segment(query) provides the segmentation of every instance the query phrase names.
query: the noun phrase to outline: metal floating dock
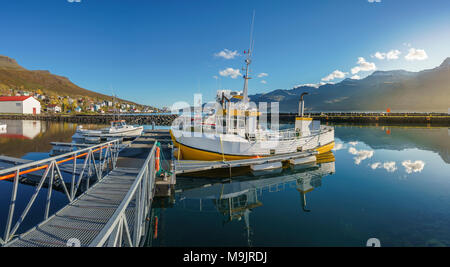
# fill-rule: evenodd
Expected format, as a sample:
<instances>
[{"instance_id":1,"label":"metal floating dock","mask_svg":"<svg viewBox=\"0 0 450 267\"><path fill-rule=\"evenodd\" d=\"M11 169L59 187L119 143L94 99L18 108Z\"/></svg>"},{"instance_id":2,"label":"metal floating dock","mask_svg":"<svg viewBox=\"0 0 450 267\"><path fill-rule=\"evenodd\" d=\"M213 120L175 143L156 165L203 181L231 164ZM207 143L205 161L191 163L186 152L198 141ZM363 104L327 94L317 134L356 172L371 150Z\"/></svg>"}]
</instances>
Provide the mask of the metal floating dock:
<instances>
[{"instance_id":1,"label":"metal floating dock","mask_svg":"<svg viewBox=\"0 0 450 267\"><path fill-rule=\"evenodd\" d=\"M277 155L269 157L250 159L239 160L229 161L195 161L179 160L174 163L175 167L175 171L177 175L193 173L212 170L217 169L238 168L243 167L249 167L259 165L264 165L274 163L279 163L288 161L293 160L309 158L318 154L318 151L307 151L303 152L299 152L289 154Z\"/></svg>"},{"instance_id":2,"label":"metal floating dock","mask_svg":"<svg viewBox=\"0 0 450 267\"><path fill-rule=\"evenodd\" d=\"M119 155L109 154L113 163L113 170L103 177L100 172L106 159L94 162L94 166L100 175L100 180L75 199L72 188L65 188L70 203L52 216L30 230L18 236L14 236L21 223L27 215L29 208L24 211L17 222L13 221L15 211L14 206L20 173L22 173L21 165L5 170L0 170L0 175L11 176L7 173L16 172L8 219L7 228L4 238L0 240L4 246L18 247L93 246L141 246L149 223L149 213L155 192L158 186L158 179L167 184L174 182L174 177L156 177L155 163L158 138L168 135L168 131L150 131L135 139L130 146L120 151ZM51 179L50 185L53 185L54 169L59 170L56 160L70 158L79 153L87 153L86 161L94 158L93 152L104 147L109 150L110 142L70 153L38 162L39 166L47 163L43 177L27 207L31 207L45 180ZM170 154L172 151L165 151L169 144L161 145L161 154ZM51 186L46 207L46 216L51 203ZM161 164L167 168L172 166L169 159ZM27 163L25 167L34 167L32 163Z\"/></svg>"}]
</instances>

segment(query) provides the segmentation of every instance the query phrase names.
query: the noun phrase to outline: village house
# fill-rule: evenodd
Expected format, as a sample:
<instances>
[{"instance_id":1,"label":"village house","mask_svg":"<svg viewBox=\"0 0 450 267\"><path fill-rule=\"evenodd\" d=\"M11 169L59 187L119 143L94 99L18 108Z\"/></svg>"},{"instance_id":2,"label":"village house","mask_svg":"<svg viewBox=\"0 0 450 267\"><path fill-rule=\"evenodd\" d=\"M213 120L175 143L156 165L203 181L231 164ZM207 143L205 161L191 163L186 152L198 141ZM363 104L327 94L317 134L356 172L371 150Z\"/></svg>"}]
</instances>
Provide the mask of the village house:
<instances>
[{"instance_id":1,"label":"village house","mask_svg":"<svg viewBox=\"0 0 450 267\"><path fill-rule=\"evenodd\" d=\"M33 97L29 96L4 96L0 98L0 113L9 113L30 114L40 114L41 106L40 102Z\"/></svg>"},{"instance_id":2,"label":"village house","mask_svg":"<svg viewBox=\"0 0 450 267\"><path fill-rule=\"evenodd\" d=\"M47 106L47 112L60 113L61 111L61 107L55 104L51 104Z\"/></svg>"}]
</instances>

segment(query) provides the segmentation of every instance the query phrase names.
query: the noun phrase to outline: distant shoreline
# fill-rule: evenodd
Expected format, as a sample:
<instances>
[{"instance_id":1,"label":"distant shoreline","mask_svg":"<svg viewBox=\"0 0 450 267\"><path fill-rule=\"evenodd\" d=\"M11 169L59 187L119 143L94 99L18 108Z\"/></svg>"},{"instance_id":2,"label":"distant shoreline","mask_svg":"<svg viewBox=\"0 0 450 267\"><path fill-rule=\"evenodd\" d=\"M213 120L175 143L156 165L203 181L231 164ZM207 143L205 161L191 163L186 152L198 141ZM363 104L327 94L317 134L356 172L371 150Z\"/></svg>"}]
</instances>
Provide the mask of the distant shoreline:
<instances>
[{"instance_id":1,"label":"distant shoreline","mask_svg":"<svg viewBox=\"0 0 450 267\"><path fill-rule=\"evenodd\" d=\"M351 113L314 113L305 115L315 120L319 120L323 123L337 123L374 124L419 125L429 125L450 127L450 115L443 113ZM108 124L113 120L117 120L118 116L113 114L91 115L84 115L44 114L36 115L14 114L0 114L0 120L35 120L59 122L81 123L88 124ZM179 115L152 113L154 114L141 114L131 115L133 114L120 115L120 119L125 121L130 124L149 125L153 124L161 126L170 126L174 120ZM282 113L279 117L280 123L293 123L297 114L291 113ZM270 114L268 114L268 120L270 121Z\"/></svg>"},{"instance_id":2,"label":"distant shoreline","mask_svg":"<svg viewBox=\"0 0 450 267\"><path fill-rule=\"evenodd\" d=\"M319 120L323 123L331 122L332 123L344 123L367 124L380 124L411 125L422 125L445 126L450 127L450 115L443 113L354 113L341 112L337 113L317 113L305 114L310 117L311 117L315 120ZM297 114L280 114L280 122L294 121Z\"/></svg>"},{"instance_id":3,"label":"distant shoreline","mask_svg":"<svg viewBox=\"0 0 450 267\"><path fill-rule=\"evenodd\" d=\"M117 120L118 118L117 114L88 115L84 115L48 114L31 115L25 114L0 114L0 120L36 120L58 122L80 123L85 124L109 124L113 120ZM131 114L124 115L120 115L120 120L125 120L129 124L153 124L163 126L170 126L173 121L178 115L163 114L159 115L155 113L151 115L129 115Z\"/></svg>"}]
</instances>

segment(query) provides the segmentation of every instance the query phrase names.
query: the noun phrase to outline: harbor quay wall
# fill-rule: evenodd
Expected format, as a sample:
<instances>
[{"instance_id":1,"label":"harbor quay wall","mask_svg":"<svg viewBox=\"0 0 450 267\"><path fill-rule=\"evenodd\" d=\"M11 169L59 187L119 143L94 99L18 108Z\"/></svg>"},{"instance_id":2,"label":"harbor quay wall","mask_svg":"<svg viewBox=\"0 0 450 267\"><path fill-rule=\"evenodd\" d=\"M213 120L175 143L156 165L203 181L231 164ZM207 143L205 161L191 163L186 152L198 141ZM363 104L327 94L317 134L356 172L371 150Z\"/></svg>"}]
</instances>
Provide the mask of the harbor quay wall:
<instances>
[{"instance_id":1,"label":"harbor quay wall","mask_svg":"<svg viewBox=\"0 0 450 267\"><path fill-rule=\"evenodd\" d=\"M445 126L450 127L450 115L446 114L436 114L414 113L410 114L404 113L393 113L389 114L375 113L323 113L319 114L305 114L305 116L311 117L315 120L319 120L323 123L343 123L366 124L387 124L406 125L413 124L441 126ZM117 115L110 114L102 115L71 115L49 114L30 115L28 114L0 114L0 120L37 120L57 122L64 122L84 124L108 124L113 120L117 120ZM153 115L121 115L119 119L124 120L129 124L148 125L170 126L178 115L162 114L155 114ZM298 114L288 114L284 113L279 116L279 123L294 123ZM268 114L268 121L270 121L271 116Z\"/></svg>"},{"instance_id":2,"label":"harbor quay wall","mask_svg":"<svg viewBox=\"0 0 450 267\"><path fill-rule=\"evenodd\" d=\"M111 121L119 119L117 115L110 114L102 115L70 115L48 114L33 115L21 114L0 114L0 120L36 120L56 122L63 122L83 124L109 124ZM170 126L177 115L169 115L165 114L163 115L121 115L119 120L125 120L128 124L149 125L155 124L161 126Z\"/></svg>"},{"instance_id":3,"label":"harbor quay wall","mask_svg":"<svg viewBox=\"0 0 450 267\"><path fill-rule=\"evenodd\" d=\"M322 113L320 114L305 114L315 120L319 120L323 123L343 123L366 124L377 124L384 125L388 124L401 125L423 125L446 126L450 126L450 114L439 114L417 113L392 113L388 114L382 113ZM298 114L280 114L280 123L286 123L294 121Z\"/></svg>"}]
</instances>

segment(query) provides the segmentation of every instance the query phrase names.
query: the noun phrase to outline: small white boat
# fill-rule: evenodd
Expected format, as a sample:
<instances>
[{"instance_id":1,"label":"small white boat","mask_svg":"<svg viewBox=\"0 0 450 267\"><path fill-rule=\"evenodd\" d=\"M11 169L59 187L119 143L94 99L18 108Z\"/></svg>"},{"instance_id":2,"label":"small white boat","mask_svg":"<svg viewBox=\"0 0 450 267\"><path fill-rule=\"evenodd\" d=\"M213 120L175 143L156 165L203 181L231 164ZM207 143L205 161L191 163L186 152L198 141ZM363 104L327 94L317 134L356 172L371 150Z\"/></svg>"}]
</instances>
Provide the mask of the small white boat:
<instances>
[{"instance_id":1,"label":"small white boat","mask_svg":"<svg viewBox=\"0 0 450 267\"><path fill-rule=\"evenodd\" d=\"M110 136L119 137L127 137L138 136L142 134L143 130L143 126L136 127L131 125L127 125L124 120L119 120L117 121L111 121L111 127L98 130L93 130L85 129L84 130L82 126L78 126L76 132L72 138L75 139L82 139L88 137L106 137Z\"/></svg>"},{"instance_id":2,"label":"small white boat","mask_svg":"<svg viewBox=\"0 0 450 267\"><path fill-rule=\"evenodd\" d=\"M101 139L100 137L85 137L84 140L85 143L90 144L95 144L100 143Z\"/></svg>"}]
</instances>

